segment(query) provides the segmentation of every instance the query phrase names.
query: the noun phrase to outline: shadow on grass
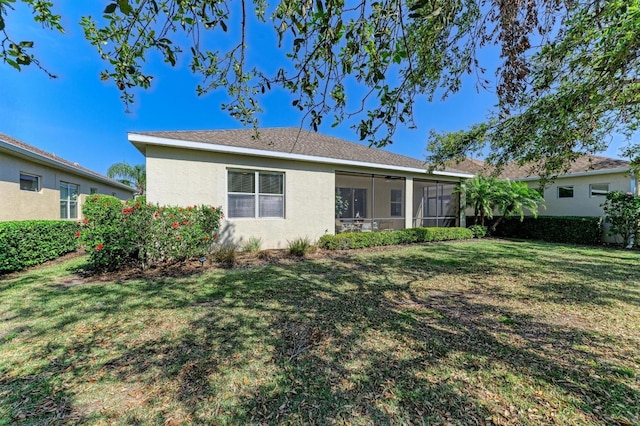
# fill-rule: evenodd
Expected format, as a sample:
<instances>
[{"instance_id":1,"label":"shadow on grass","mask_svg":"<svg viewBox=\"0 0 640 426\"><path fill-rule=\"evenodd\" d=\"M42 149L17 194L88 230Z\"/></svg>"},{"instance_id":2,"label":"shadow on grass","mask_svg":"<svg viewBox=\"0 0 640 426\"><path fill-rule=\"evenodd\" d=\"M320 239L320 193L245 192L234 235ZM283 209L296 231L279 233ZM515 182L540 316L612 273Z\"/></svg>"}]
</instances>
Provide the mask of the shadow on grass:
<instances>
[{"instance_id":1,"label":"shadow on grass","mask_svg":"<svg viewBox=\"0 0 640 426\"><path fill-rule=\"evenodd\" d=\"M20 318L30 319L28 335L15 339L37 348L30 356L35 366L33 374L11 373L9 381L0 381L0 397L9 403L13 421L21 415L20 398L33 394L32 407L40 407L54 397L56 412L28 418L37 422L68 416L132 423L164 423L173 420L195 423L437 423L484 424L493 423L609 423L618 418L638 419L640 394L623 367L638 360L622 352L611 358L605 353L616 346L637 348L637 341L617 341L567 325L550 324L476 297L487 276L509 269L511 275L541 274L550 269L573 274L586 287L574 295L576 283L549 280L548 286L535 284L534 298L555 302L570 294L577 303L603 305L614 299L629 302L620 289L588 283L587 277L626 273L638 279L631 260L610 267L599 262L566 263L572 253L533 254L525 244L506 243L494 253L483 252L483 245L428 245L415 250L268 267L176 279L145 280L74 287L36 286L30 289L32 300L12 307ZM146 387L150 396L137 407L103 412L80 412L71 407L71 392L89 377L98 377L95 386L108 382ZM468 292L443 286L425 290L419 286L444 273L467 283ZM70 340L53 339L51 333L73 334ZM498 297L521 297L491 287ZM30 384L35 376L40 390L33 392ZM3 397L3 392L17 393L18 397ZM35 281L26 281L16 285L27 286Z\"/></svg>"}]
</instances>

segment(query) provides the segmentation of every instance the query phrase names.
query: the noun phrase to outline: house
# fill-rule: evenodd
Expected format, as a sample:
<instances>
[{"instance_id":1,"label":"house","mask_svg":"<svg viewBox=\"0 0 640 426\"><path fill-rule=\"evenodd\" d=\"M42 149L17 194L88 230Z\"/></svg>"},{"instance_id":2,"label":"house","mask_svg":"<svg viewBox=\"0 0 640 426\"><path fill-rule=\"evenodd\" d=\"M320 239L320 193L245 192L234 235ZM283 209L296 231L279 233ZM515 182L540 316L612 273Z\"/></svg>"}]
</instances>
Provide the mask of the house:
<instances>
[{"instance_id":1,"label":"house","mask_svg":"<svg viewBox=\"0 0 640 426\"><path fill-rule=\"evenodd\" d=\"M638 176L634 174L628 161L592 155L584 155L573 162L567 172L557 177L543 189L543 194L545 208L540 213L546 216L595 216L604 218L604 213L601 205L605 200L606 194L611 191L631 192L635 194L639 194ZM530 187L539 189L541 179L537 176L532 176L527 166L521 167L514 164L509 164L501 170L500 178L526 182ZM475 159L467 159L453 167L475 174L489 172L482 161ZM606 236L606 231L604 241L614 241ZM605 232L608 227L605 222Z\"/></svg>"},{"instance_id":2,"label":"house","mask_svg":"<svg viewBox=\"0 0 640 426\"><path fill-rule=\"evenodd\" d=\"M200 204L222 206L225 215L224 228L221 233L224 241L239 243L251 237L261 238L264 248L285 248L289 242L302 236L316 241L321 235L347 231L368 232L426 226L465 226L464 211L454 190L457 183L471 174L448 169L429 174L423 161L297 128L270 128L260 130L257 138L255 130L180 131L129 133L128 140L146 156L147 184L147 199L156 204L185 206Z\"/></svg>"},{"instance_id":3,"label":"house","mask_svg":"<svg viewBox=\"0 0 640 426\"><path fill-rule=\"evenodd\" d=\"M82 218L82 205L87 196L95 193L112 195L122 199L132 198L135 189L73 163L6 135L0 133L0 221L6 221L36 219L67 219L76 220Z\"/></svg>"}]
</instances>

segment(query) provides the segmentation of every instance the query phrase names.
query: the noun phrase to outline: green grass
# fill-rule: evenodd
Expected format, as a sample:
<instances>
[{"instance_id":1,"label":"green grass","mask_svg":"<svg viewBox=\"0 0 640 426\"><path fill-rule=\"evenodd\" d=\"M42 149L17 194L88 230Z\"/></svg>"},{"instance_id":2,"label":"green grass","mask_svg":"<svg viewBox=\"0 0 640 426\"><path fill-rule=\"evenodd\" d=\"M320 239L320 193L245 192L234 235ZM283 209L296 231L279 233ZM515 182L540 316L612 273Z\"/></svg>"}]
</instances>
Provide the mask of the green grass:
<instances>
[{"instance_id":1,"label":"green grass","mask_svg":"<svg viewBox=\"0 0 640 426\"><path fill-rule=\"evenodd\" d=\"M355 252L325 259L278 263L246 269L204 271L183 276L79 283L76 274L85 264L82 258L0 279L0 424L94 424L432 424L640 424L640 252L536 243L486 241L433 244L371 252Z\"/></svg>"}]
</instances>

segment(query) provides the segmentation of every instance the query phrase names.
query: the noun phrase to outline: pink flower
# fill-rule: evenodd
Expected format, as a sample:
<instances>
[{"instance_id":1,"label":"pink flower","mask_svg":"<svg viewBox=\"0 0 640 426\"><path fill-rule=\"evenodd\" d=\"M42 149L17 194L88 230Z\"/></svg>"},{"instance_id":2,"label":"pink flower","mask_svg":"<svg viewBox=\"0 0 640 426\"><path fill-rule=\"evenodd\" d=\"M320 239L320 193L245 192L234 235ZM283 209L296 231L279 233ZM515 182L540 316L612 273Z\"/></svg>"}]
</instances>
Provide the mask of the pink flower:
<instances>
[{"instance_id":1,"label":"pink flower","mask_svg":"<svg viewBox=\"0 0 640 426\"><path fill-rule=\"evenodd\" d=\"M154 218L158 218L159 216L159 212L155 212L153 216Z\"/></svg>"},{"instance_id":2,"label":"pink flower","mask_svg":"<svg viewBox=\"0 0 640 426\"><path fill-rule=\"evenodd\" d=\"M174 222L172 225L174 229L177 229L179 227L179 223L178 222Z\"/></svg>"},{"instance_id":3,"label":"pink flower","mask_svg":"<svg viewBox=\"0 0 640 426\"><path fill-rule=\"evenodd\" d=\"M103 249L104 245L102 244L98 244L95 248L96 251L99 251Z\"/></svg>"},{"instance_id":4,"label":"pink flower","mask_svg":"<svg viewBox=\"0 0 640 426\"><path fill-rule=\"evenodd\" d=\"M74 235L75 235L76 238L79 238L81 234L79 233L81 232L76 231Z\"/></svg>"},{"instance_id":5,"label":"pink flower","mask_svg":"<svg viewBox=\"0 0 640 426\"><path fill-rule=\"evenodd\" d=\"M84 218L83 221L83 223L87 224L89 222L88 218Z\"/></svg>"}]
</instances>

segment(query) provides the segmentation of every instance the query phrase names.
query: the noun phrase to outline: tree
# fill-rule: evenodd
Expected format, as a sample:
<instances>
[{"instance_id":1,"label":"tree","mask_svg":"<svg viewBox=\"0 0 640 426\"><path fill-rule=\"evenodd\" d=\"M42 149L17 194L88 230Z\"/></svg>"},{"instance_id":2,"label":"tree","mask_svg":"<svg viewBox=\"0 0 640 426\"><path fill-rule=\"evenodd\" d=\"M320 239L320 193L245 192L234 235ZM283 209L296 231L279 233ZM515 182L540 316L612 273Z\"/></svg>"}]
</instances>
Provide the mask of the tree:
<instances>
[{"instance_id":1,"label":"tree","mask_svg":"<svg viewBox=\"0 0 640 426\"><path fill-rule=\"evenodd\" d=\"M544 176L566 169L569 161L581 154L604 149L610 132L634 133L640 120L640 23L639 0L598 0L580 1L558 0L364 0L347 2L343 0L280 0L270 5L266 0L215 0L115 0L99 11L100 18L84 17L81 22L85 35L108 65L101 78L115 82L126 105L134 101L134 88L149 88L153 77L145 71L145 59L155 50L172 66L182 56L187 56L192 71L203 76L198 94L223 87L230 97L224 108L243 123L257 125L256 113L260 111L259 95L277 86L293 93L292 106L305 112L309 125L315 129L329 116L336 123L358 116L355 129L361 139L380 146L391 142L396 127L403 122L414 126L413 105L421 96L428 101L457 91L465 74L477 73L478 88L491 88L485 65L477 57L482 47L498 45L502 62L496 71L496 90L500 104L489 120L449 139L434 134L430 140L431 160L438 166L490 145L490 161L499 166L512 160L535 164ZM287 52L288 62L271 74L248 62L247 34L269 19L281 45ZM0 58L16 68L37 63L32 41L15 41L10 35L7 19L13 0L0 0ZM61 32L60 17L54 13L52 0L20 0L32 8L35 20ZM356 96L348 96L351 85L359 85Z\"/></svg>"},{"instance_id":2,"label":"tree","mask_svg":"<svg viewBox=\"0 0 640 426\"><path fill-rule=\"evenodd\" d=\"M605 215L605 220L611 226L608 232L610 236L621 236L623 247L630 247L630 241L638 245L637 237L640 232L640 196L632 194L631 192L625 193L618 191L612 191L607 193L606 200L602 205Z\"/></svg>"},{"instance_id":3,"label":"tree","mask_svg":"<svg viewBox=\"0 0 640 426\"><path fill-rule=\"evenodd\" d=\"M497 196L498 180L493 177L487 177L482 175L478 175L461 183L457 188L457 192L464 194L467 206L473 208L474 212L474 223L485 227L485 218L493 219L493 212L497 202Z\"/></svg>"},{"instance_id":4,"label":"tree","mask_svg":"<svg viewBox=\"0 0 640 426\"><path fill-rule=\"evenodd\" d=\"M525 209L530 211L537 218L539 207L543 205L544 199L537 190L528 187L525 182L513 181L507 179L499 181L495 188L495 206L501 215L491 227L491 231L494 233L497 227L505 218L509 218L515 216L519 216L521 221L525 218Z\"/></svg>"},{"instance_id":5,"label":"tree","mask_svg":"<svg viewBox=\"0 0 640 426\"><path fill-rule=\"evenodd\" d=\"M126 185L128 185L136 189L136 195L144 195L146 191L146 166L143 164L133 166L125 162L112 164L107 171L107 176L120 182Z\"/></svg>"},{"instance_id":6,"label":"tree","mask_svg":"<svg viewBox=\"0 0 640 426\"><path fill-rule=\"evenodd\" d=\"M453 159L460 160L468 153L490 148L489 162L495 165L497 173L505 164L516 161L520 166L528 165L534 173L546 179L567 171L571 162L583 154L592 154L606 149L615 133L624 134L629 142L640 123L640 7L638 0L594 0L586 2L575 2L561 24L561 29L555 39L543 44L531 57L528 78L521 80L523 86L508 99L503 98L498 109L487 122L472 126L469 130L446 134L431 134L429 145L433 152L432 161L440 164ZM634 159L633 164L640 165L640 145L630 142L624 154Z\"/></svg>"}]
</instances>

